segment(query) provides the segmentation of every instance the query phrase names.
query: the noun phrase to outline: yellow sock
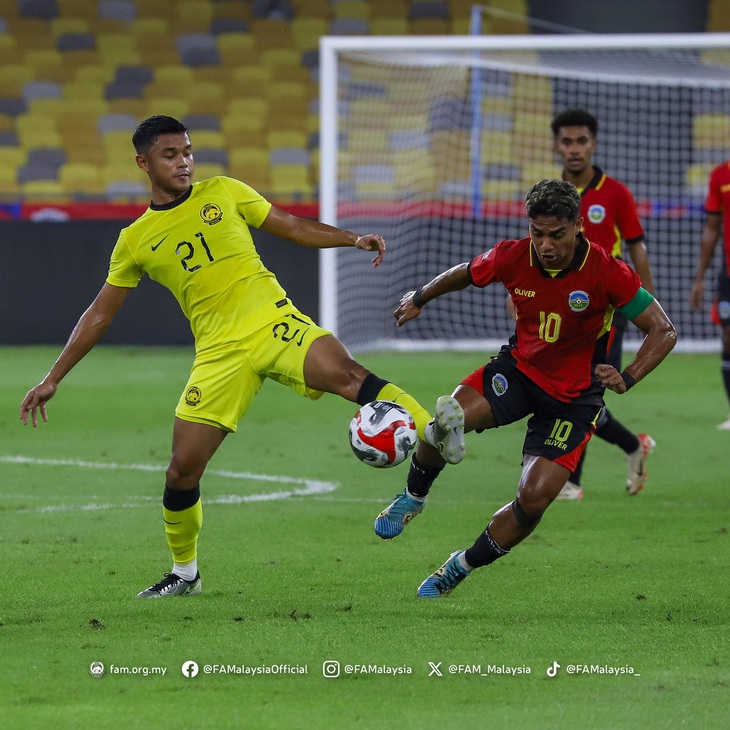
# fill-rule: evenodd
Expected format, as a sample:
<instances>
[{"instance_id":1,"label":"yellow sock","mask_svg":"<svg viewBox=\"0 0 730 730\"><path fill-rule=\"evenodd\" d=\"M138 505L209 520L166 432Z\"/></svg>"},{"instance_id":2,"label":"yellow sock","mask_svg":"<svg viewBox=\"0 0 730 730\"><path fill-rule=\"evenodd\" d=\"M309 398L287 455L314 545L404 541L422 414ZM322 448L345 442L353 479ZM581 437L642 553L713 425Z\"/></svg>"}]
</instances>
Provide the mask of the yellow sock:
<instances>
[{"instance_id":1,"label":"yellow sock","mask_svg":"<svg viewBox=\"0 0 730 730\"><path fill-rule=\"evenodd\" d=\"M172 553L174 562L182 565L193 561L197 556L197 541L203 522L202 503L199 498L196 503L190 507L180 511L171 511L163 506L163 513L165 525L165 530L167 541Z\"/></svg>"},{"instance_id":2,"label":"yellow sock","mask_svg":"<svg viewBox=\"0 0 730 730\"><path fill-rule=\"evenodd\" d=\"M387 383L379 392L377 396L377 400L385 400L397 403L407 409L411 414L415 423L419 439L424 440L424 431L426 426L432 418L431 414L418 403L414 398L397 386L391 383Z\"/></svg>"}]
</instances>

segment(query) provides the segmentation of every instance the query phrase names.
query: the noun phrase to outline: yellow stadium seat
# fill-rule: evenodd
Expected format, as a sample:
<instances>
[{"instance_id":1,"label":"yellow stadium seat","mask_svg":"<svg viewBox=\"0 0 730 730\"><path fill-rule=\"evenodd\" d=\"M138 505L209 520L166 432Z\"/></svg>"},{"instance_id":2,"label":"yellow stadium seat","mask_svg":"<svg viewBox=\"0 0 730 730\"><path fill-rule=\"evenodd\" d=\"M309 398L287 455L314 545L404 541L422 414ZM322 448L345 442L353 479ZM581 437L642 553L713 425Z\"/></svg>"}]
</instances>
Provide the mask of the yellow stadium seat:
<instances>
[{"instance_id":1,"label":"yellow stadium seat","mask_svg":"<svg viewBox=\"0 0 730 730\"><path fill-rule=\"evenodd\" d=\"M551 164L527 164L522 167L522 171L520 184L526 192L532 185L541 180L546 179L555 179L560 177L561 173L561 169L556 163Z\"/></svg>"},{"instance_id":2,"label":"yellow stadium seat","mask_svg":"<svg viewBox=\"0 0 730 730\"><path fill-rule=\"evenodd\" d=\"M14 117L8 114L0 113L0 131L6 132L15 130L15 121Z\"/></svg>"},{"instance_id":3,"label":"yellow stadium seat","mask_svg":"<svg viewBox=\"0 0 730 730\"><path fill-rule=\"evenodd\" d=\"M176 17L175 12L175 4L176 0L155 0L155 2L148 2L144 0L136 3L137 9L137 18L160 18L167 19Z\"/></svg>"},{"instance_id":4,"label":"yellow stadium seat","mask_svg":"<svg viewBox=\"0 0 730 730\"><path fill-rule=\"evenodd\" d=\"M61 167L59 175L59 181L65 193L73 194L78 193L103 195L104 189L104 184L97 165L81 162L72 162L66 164Z\"/></svg>"},{"instance_id":5,"label":"yellow stadium seat","mask_svg":"<svg viewBox=\"0 0 730 730\"><path fill-rule=\"evenodd\" d=\"M229 166L241 168L248 166L268 166L269 162L269 151L263 148L246 145L229 150Z\"/></svg>"},{"instance_id":6,"label":"yellow stadium seat","mask_svg":"<svg viewBox=\"0 0 730 730\"><path fill-rule=\"evenodd\" d=\"M373 35L408 35L410 32L410 26L406 17L375 17L371 22L371 28Z\"/></svg>"},{"instance_id":7,"label":"yellow stadium seat","mask_svg":"<svg viewBox=\"0 0 730 730\"><path fill-rule=\"evenodd\" d=\"M242 20L249 20L251 13L251 3L243 2L239 0L217 0L214 4L213 13L216 18L222 18Z\"/></svg>"},{"instance_id":8,"label":"yellow stadium seat","mask_svg":"<svg viewBox=\"0 0 730 730\"><path fill-rule=\"evenodd\" d=\"M693 120L693 146L695 150L720 148L726 148L730 143L730 117L725 114L709 114L699 114Z\"/></svg>"},{"instance_id":9,"label":"yellow stadium seat","mask_svg":"<svg viewBox=\"0 0 730 730\"><path fill-rule=\"evenodd\" d=\"M82 18L87 20L91 20L97 17L97 10L96 3L89 2L89 0L57 0L59 10L60 18Z\"/></svg>"},{"instance_id":10,"label":"yellow stadium seat","mask_svg":"<svg viewBox=\"0 0 730 730\"><path fill-rule=\"evenodd\" d=\"M200 0L178 0L174 5L174 10L176 19L179 23L179 27L184 28L186 32L207 32L213 17L213 9L214 3L210 2L200 2Z\"/></svg>"},{"instance_id":11,"label":"yellow stadium seat","mask_svg":"<svg viewBox=\"0 0 730 730\"><path fill-rule=\"evenodd\" d=\"M24 148L29 149L36 147L61 147L62 145L60 136L57 129L55 119L42 116L21 115L17 118L16 127L20 143Z\"/></svg>"},{"instance_id":12,"label":"yellow stadium seat","mask_svg":"<svg viewBox=\"0 0 730 730\"><path fill-rule=\"evenodd\" d=\"M187 116L190 111L190 106L189 102L178 97L170 96L164 96L147 100L146 114L140 116L147 117L157 115L166 115L180 120Z\"/></svg>"},{"instance_id":13,"label":"yellow stadium seat","mask_svg":"<svg viewBox=\"0 0 730 730\"><path fill-rule=\"evenodd\" d=\"M20 185L21 194L24 199L34 202L61 202L69 199L60 182L52 181L32 181Z\"/></svg>"},{"instance_id":14,"label":"yellow stadium seat","mask_svg":"<svg viewBox=\"0 0 730 730\"><path fill-rule=\"evenodd\" d=\"M77 99L73 99L63 98L59 112L59 122L66 116L73 116L77 115L89 118L97 117L108 112L107 102L101 98Z\"/></svg>"},{"instance_id":15,"label":"yellow stadium seat","mask_svg":"<svg viewBox=\"0 0 730 730\"><path fill-rule=\"evenodd\" d=\"M266 96L270 101L283 99L291 101L298 100L309 99L309 90L306 84L295 81L276 81L272 80L267 86L265 90Z\"/></svg>"},{"instance_id":16,"label":"yellow stadium seat","mask_svg":"<svg viewBox=\"0 0 730 730\"><path fill-rule=\"evenodd\" d=\"M54 118L58 116L62 108L63 100L52 98L40 98L31 100L27 104L27 114L34 116L44 116Z\"/></svg>"},{"instance_id":17,"label":"yellow stadium seat","mask_svg":"<svg viewBox=\"0 0 730 730\"><path fill-rule=\"evenodd\" d=\"M513 160L512 147L513 136L508 132L494 131L484 131L481 135L481 151L480 158L483 164L511 164Z\"/></svg>"},{"instance_id":18,"label":"yellow stadium seat","mask_svg":"<svg viewBox=\"0 0 730 730\"><path fill-rule=\"evenodd\" d=\"M706 194L708 187L708 183L710 174L716 165L713 163L702 163L689 165L686 172L685 183L692 194Z\"/></svg>"},{"instance_id":19,"label":"yellow stadium seat","mask_svg":"<svg viewBox=\"0 0 730 730\"><path fill-rule=\"evenodd\" d=\"M32 69L24 64L17 64L8 65L3 68L0 76L0 80L4 85L11 86L17 86L20 90L24 84L34 80L34 74Z\"/></svg>"},{"instance_id":20,"label":"yellow stadium seat","mask_svg":"<svg viewBox=\"0 0 730 730\"><path fill-rule=\"evenodd\" d=\"M330 0L293 0L292 3L296 11L296 18L306 17L310 17L328 19L330 15Z\"/></svg>"},{"instance_id":21,"label":"yellow stadium seat","mask_svg":"<svg viewBox=\"0 0 730 730\"><path fill-rule=\"evenodd\" d=\"M171 87L192 83L194 79L194 74L192 69L185 66L175 65L159 66L155 71L155 81L167 84ZM177 91L174 87L172 90Z\"/></svg>"},{"instance_id":22,"label":"yellow stadium seat","mask_svg":"<svg viewBox=\"0 0 730 730\"><path fill-rule=\"evenodd\" d=\"M294 43L291 25L288 21L269 18L262 19L252 19L249 23L251 36L255 39L256 49L261 52L271 49L290 49Z\"/></svg>"},{"instance_id":23,"label":"yellow stadium seat","mask_svg":"<svg viewBox=\"0 0 730 730\"><path fill-rule=\"evenodd\" d=\"M295 129L283 130L285 129L271 130L266 134L268 147L270 149L275 149L279 147L295 147L306 148L307 138L306 133Z\"/></svg>"},{"instance_id":24,"label":"yellow stadium seat","mask_svg":"<svg viewBox=\"0 0 730 730\"><path fill-rule=\"evenodd\" d=\"M291 33L295 44L298 49L303 50L318 47L320 37L328 34L329 26L328 22L323 18L301 18L297 17L292 20L291 27Z\"/></svg>"},{"instance_id":25,"label":"yellow stadium seat","mask_svg":"<svg viewBox=\"0 0 730 730\"><path fill-rule=\"evenodd\" d=\"M314 187L310 179L307 168L296 166L278 166L270 170L271 190L273 196L280 199L296 199L301 198L307 200L313 198L314 192Z\"/></svg>"},{"instance_id":26,"label":"yellow stadium seat","mask_svg":"<svg viewBox=\"0 0 730 730\"><path fill-rule=\"evenodd\" d=\"M369 2L365 0L340 0L332 5L332 15L334 19L345 18L355 18L368 20L371 16L371 10Z\"/></svg>"},{"instance_id":27,"label":"yellow stadium seat","mask_svg":"<svg viewBox=\"0 0 730 730\"><path fill-rule=\"evenodd\" d=\"M75 81L65 84L63 88L64 99L71 100L98 100L104 98L104 88L106 84L94 81L80 80L76 79Z\"/></svg>"},{"instance_id":28,"label":"yellow stadium seat","mask_svg":"<svg viewBox=\"0 0 730 730\"><path fill-rule=\"evenodd\" d=\"M107 113L122 114L129 114L140 120L147 116L148 103L145 99L119 98L108 102Z\"/></svg>"},{"instance_id":29,"label":"yellow stadium seat","mask_svg":"<svg viewBox=\"0 0 730 730\"><path fill-rule=\"evenodd\" d=\"M86 18L63 15L50 21L51 32L56 39L64 34L77 33L88 33L92 30L89 22Z\"/></svg>"},{"instance_id":30,"label":"yellow stadium seat","mask_svg":"<svg viewBox=\"0 0 730 730\"><path fill-rule=\"evenodd\" d=\"M415 35L448 35L450 31L449 21L441 18L416 18L411 21L411 33Z\"/></svg>"},{"instance_id":31,"label":"yellow stadium seat","mask_svg":"<svg viewBox=\"0 0 730 730\"><path fill-rule=\"evenodd\" d=\"M265 96L265 89L271 79L272 69L268 67L246 65L239 67L231 68L229 78L227 84L227 91L229 96L232 101L239 97L250 98L258 97L262 100Z\"/></svg>"},{"instance_id":32,"label":"yellow stadium seat","mask_svg":"<svg viewBox=\"0 0 730 730\"><path fill-rule=\"evenodd\" d=\"M230 111L221 118L221 126L223 134L228 138L233 135L244 134L247 132L256 132L263 131L265 126L266 113L266 109L261 107L251 106L246 114L231 113Z\"/></svg>"},{"instance_id":33,"label":"yellow stadium seat","mask_svg":"<svg viewBox=\"0 0 730 730\"><path fill-rule=\"evenodd\" d=\"M220 164L212 163L196 163L195 168L195 179L199 181L202 180L217 176L227 175L227 171L226 167Z\"/></svg>"},{"instance_id":34,"label":"yellow stadium seat","mask_svg":"<svg viewBox=\"0 0 730 730\"><path fill-rule=\"evenodd\" d=\"M301 53L296 49L288 47L286 48L270 48L263 51L260 55L261 64L274 66L283 65L298 66L301 62Z\"/></svg>"},{"instance_id":35,"label":"yellow stadium seat","mask_svg":"<svg viewBox=\"0 0 730 730\"><path fill-rule=\"evenodd\" d=\"M76 67L74 71L74 80L80 84L89 83L102 87L111 82L114 78L115 71L114 67L94 64L88 64Z\"/></svg>"},{"instance_id":36,"label":"yellow stadium seat","mask_svg":"<svg viewBox=\"0 0 730 730\"><path fill-rule=\"evenodd\" d=\"M4 147L2 153L2 158L3 162L0 166L0 169L6 168L16 170L27 162L28 150L19 146L17 147Z\"/></svg>"},{"instance_id":37,"label":"yellow stadium seat","mask_svg":"<svg viewBox=\"0 0 730 730\"><path fill-rule=\"evenodd\" d=\"M406 20L408 13L409 3L404 0L369 0L369 4L371 9L371 16L373 20L382 19L401 18Z\"/></svg>"},{"instance_id":38,"label":"yellow stadium seat","mask_svg":"<svg viewBox=\"0 0 730 730\"><path fill-rule=\"evenodd\" d=\"M507 180L485 180L482 184L482 195L485 199L492 200L512 200L520 198L524 194L519 182Z\"/></svg>"}]
</instances>

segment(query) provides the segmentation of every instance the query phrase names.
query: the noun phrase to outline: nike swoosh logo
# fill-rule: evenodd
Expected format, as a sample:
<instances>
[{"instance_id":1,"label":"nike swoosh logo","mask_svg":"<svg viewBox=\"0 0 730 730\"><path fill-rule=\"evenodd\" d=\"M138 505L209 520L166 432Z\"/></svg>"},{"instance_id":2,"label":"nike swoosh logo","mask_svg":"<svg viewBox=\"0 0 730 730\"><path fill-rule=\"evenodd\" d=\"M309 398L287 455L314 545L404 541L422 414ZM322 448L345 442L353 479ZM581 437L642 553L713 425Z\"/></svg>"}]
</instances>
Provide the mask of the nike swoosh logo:
<instances>
[{"instance_id":1,"label":"nike swoosh logo","mask_svg":"<svg viewBox=\"0 0 730 730\"><path fill-rule=\"evenodd\" d=\"M151 245L151 249L153 252L157 250L161 244L165 241L169 234L168 234L155 245Z\"/></svg>"}]
</instances>

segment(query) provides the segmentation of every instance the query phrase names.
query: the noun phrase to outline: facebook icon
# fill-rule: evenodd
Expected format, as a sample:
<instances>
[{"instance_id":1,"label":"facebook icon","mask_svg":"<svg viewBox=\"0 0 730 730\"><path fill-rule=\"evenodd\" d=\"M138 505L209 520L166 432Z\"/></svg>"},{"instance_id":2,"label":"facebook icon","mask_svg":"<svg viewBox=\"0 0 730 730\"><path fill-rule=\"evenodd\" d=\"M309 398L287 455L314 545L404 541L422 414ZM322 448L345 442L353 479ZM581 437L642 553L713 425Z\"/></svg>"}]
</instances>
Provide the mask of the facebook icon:
<instances>
[{"instance_id":1,"label":"facebook icon","mask_svg":"<svg viewBox=\"0 0 730 730\"><path fill-rule=\"evenodd\" d=\"M196 676L199 672L199 668L196 662L191 660L192 661L186 661L182 666L182 673L185 677L192 678Z\"/></svg>"}]
</instances>

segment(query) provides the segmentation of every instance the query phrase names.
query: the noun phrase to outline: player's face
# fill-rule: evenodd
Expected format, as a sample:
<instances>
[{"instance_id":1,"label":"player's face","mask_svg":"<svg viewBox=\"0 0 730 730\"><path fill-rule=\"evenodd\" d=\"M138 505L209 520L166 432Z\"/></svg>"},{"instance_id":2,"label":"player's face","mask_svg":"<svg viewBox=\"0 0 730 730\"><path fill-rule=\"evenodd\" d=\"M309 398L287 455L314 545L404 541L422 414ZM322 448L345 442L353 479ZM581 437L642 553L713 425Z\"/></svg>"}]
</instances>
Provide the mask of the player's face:
<instances>
[{"instance_id":1,"label":"player's face","mask_svg":"<svg viewBox=\"0 0 730 730\"><path fill-rule=\"evenodd\" d=\"M144 155L137 155L137 163L148 175L153 187L174 198L187 191L191 184L194 170L194 163L190 140L187 133L173 133L159 136L148 152Z\"/></svg>"},{"instance_id":2,"label":"player's face","mask_svg":"<svg viewBox=\"0 0 730 730\"><path fill-rule=\"evenodd\" d=\"M560 270L567 269L573 258L577 242L576 238L582 226L583 219L579 217L576 221L550 216L540 216L529 219L529 233L535 251L545 269Z\"/></svg>"},{"instance_id":3,"label":"player's face","mask_svg":"<svg viewBox=\"0 0 730 730\"><path fill-rule=\"evenodd\" d=\"M558 134L554 140L554 148L556 153L560 158L564 169L574 175L579 175L592 165L591 160L596 148L596 141L587 126L569 126L560 128Z\"/></svg>"}]
</instances>

